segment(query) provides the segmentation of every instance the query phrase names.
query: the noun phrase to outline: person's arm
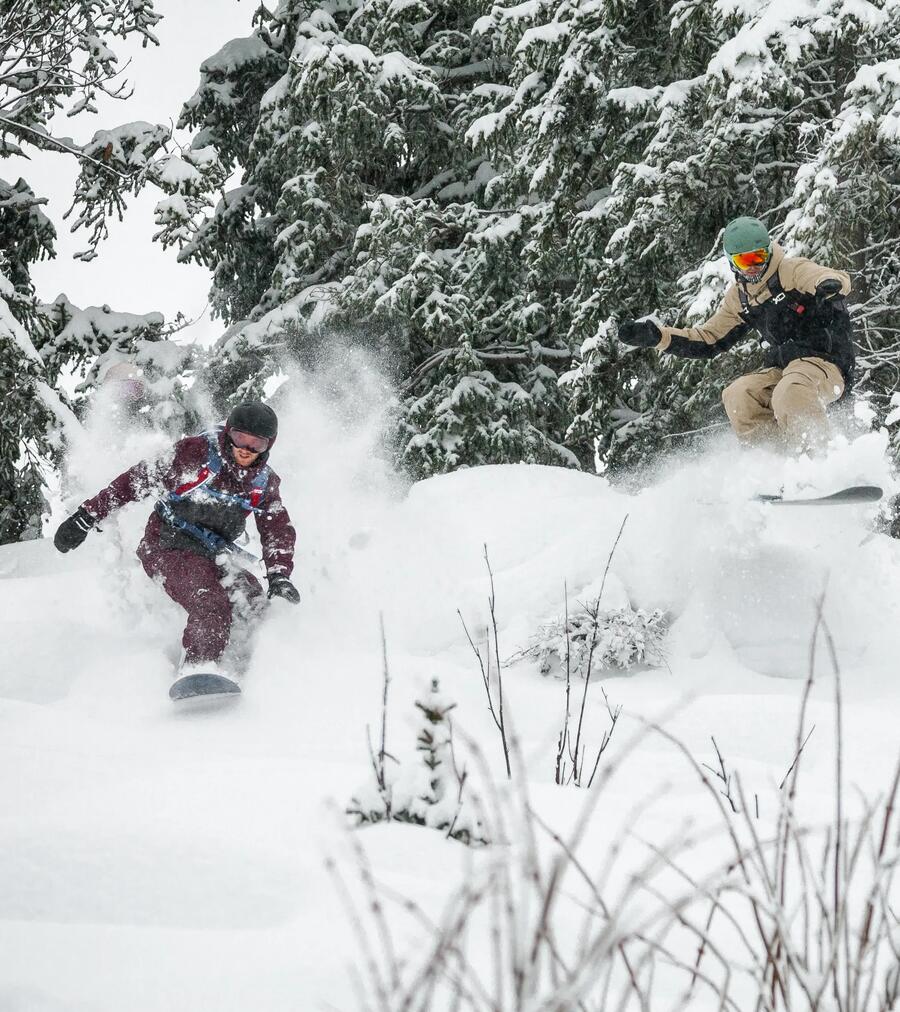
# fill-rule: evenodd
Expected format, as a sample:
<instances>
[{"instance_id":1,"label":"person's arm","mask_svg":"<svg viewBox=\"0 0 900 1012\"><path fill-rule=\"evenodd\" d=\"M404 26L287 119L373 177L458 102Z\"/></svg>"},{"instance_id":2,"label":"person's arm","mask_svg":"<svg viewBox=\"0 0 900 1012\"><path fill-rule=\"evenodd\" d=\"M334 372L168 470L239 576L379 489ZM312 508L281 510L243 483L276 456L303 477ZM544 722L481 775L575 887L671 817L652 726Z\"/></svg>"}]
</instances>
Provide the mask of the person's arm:
<instances>
[{"instance_id":1,"label":"person's arm","mask_svg":"<svg viewBox=\"0 0 900 1012\"><path fill-rule=\"evenodd\" d=\"M295 604L299 601L299 593L290 581L292 571L296 532L280 494L280 480L274 473L270 479L266 494L261 505L261 511L255 514L263 551L263 556L269 588L268 597L281 596Z\"/></svg>"},{"instance_id":2,"label":"person's arm","mask_svg":"<svg viewBox=\"0 0 900 1012\"><path fill-rule=\"evenodd\" d=\"M168 464L158 460L140 462L121 474L95 496L82 503L81 508L85 511L96 521L102 521L112 513L126 504L139 501L160 490L163 485L168 468Z\"/></svg>"},{"instance_id":3,"label":"person's arm","mask_svg":"<svg viewBox=\"0 0 900 1012\"><path fill-rule=\"evenodd\" d=\"M94 497L83 502L81 506L95 521L101 521L116 510L129 503L141 501L151 495L167 490L173 490L188 476L196 475L208 460L208 444L205 436L188 436L179 440L171 451L153 460L143 460L120 475Z\"/></svg>"},{"instance_id":4,"label":"person's arm","mask_svg":"<svg viewBox=\"0 0 900 1012\"><path fill-rule=\"evenodd\" d=\"M97 495L83 502L76 512L61 523L54 536L55 547L61 552L65 553L80 546L96 523L105 519L113 512L125 504L143 499L164 484L169 467L160 460L140 462L121 474ZM186 441L182 441L176 448L176 461L178 452Z\"/></svg>"},{"instance_id":5,"label":"person's arm","mask_svg":"<svg viewBox=\"0 0 900 1012\"><path fill-rule=\"evenodd\" d=\"M205 437L186 437L176 444L173 457L140 462L121 474L95 496L83 502L76 512L63 521L53 539L58 551L67 552L80 546L93 526L124 505L141 500L166 488L176 488L177 475L199 469L206 460L207 448Z\"/></svg>"},{"instance_id":6,"label":"person's arm","mask_svg":"<svg viewBox=\"0 0 900 1012\"><path fill-rule=\"evenodd\" d=\"M711 358L732 348L746 337L752 327L741 317L741 304L736 285L731 285L720 307L706 322L696 327L686 328L662 327L660 342L655 346L658 351L688 358Z\"/></svg>"}]
</instances>

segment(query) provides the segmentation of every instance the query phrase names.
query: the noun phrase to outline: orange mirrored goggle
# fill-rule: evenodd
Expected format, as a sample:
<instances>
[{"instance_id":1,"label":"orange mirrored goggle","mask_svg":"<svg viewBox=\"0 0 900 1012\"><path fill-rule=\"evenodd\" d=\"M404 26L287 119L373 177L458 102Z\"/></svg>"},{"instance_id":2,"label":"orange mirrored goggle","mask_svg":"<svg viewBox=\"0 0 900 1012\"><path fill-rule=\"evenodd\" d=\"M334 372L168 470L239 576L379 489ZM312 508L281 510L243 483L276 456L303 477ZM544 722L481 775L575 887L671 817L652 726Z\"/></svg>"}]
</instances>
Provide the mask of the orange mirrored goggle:
<instances>
[{"instance_id":1,"label":"orange mirrored goggle","mask_svg":"<svg viewBox=\"0 0 900 1012\"><path fill-rule=\"evenodd\" d=\"M770 250L765 248L761 248L756 250L729 255L733 265L739 270L747 270L764 265L768 262L770 255Z\"/></svg>"}]
</instances>

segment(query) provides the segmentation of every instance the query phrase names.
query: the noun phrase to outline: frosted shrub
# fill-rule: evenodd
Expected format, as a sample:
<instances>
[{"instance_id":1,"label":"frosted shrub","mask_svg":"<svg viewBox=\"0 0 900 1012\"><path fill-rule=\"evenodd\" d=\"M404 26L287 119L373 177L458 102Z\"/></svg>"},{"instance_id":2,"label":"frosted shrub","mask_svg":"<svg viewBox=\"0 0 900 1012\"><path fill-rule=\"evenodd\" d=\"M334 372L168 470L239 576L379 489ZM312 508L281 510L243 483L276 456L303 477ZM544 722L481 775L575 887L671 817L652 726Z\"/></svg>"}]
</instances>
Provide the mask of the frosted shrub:
<instances>
[{"instance_id":1,"label":"frosted shrub","mask_svg":"<svg viewBox=\"0 0 900 1012\"><path fill-rule=\"evenodd\" d=\"M355 794L346 811L360 824L397 821L430 827L466 844L485 843L484 829L469 796L464 794L467 773L458 769L454 749L450 713L456 705L440 692L438 680L434 678L426 698L415 701L421 717L415 746L421 761L394 764L389 767L382 761L388 754L372 755L375 779Z\"/></svg>"},{"instance_id":2,"label":"frosted shrub","mask_svg":"<svg viewBox=\"0 0 900 1012\"><path fill-rule=\"evenodd\" d=\"M565 677L567 666L572 676L586 678L591 670L627 670L639 664L659 665L663 658L663 642L667 627L667 618L661 610L648 611L626 607L605 611L599 609L599 599L589 602L568 618L568 631L565 617L559 617L539 627L530 644L514 658L530 657L537 660L541 674Z\"/></svg>"},{"instance_id":3,"label":"frosted shrub","mask_svg":"<svg viewBox=\"0 0 900 1012\"><path fill-rule=\"evenodd\" d=\"M849 807L844 785L841 674L820 604L795 737L795 761L767 807L750 805L738 773L733 780L738 806L730 805L717 780L664 725L648 723L598 768L595 789L584 792L579 816L563 831L544 817L525 777L515 777L510 790L491 790L486 816L494 847L464 870L438 916L376 882L362 847L356 846L355 896L342 884L360 945L353 946L360 1012L438 1012L507 1012L706 1012L895 1012L900 1006L900 933L897 872L900 837L900 760L893 768L886 789ZM655 792L620 818L609 844L599 848L586 835L591 822L607 821L622 798L609 790L630 759L651 737L663 739L699 781L715 832L693 833L695 811L678 827L647 840L634 823L660 798ZM798 796L819 625L829 650L835 695L835 757L832 814L821 823L804 818ZM521 745L511 738L512 768L524 770ZM721 843L717 853L707 846L717 835Z\"/></svg>"}]
</instances>

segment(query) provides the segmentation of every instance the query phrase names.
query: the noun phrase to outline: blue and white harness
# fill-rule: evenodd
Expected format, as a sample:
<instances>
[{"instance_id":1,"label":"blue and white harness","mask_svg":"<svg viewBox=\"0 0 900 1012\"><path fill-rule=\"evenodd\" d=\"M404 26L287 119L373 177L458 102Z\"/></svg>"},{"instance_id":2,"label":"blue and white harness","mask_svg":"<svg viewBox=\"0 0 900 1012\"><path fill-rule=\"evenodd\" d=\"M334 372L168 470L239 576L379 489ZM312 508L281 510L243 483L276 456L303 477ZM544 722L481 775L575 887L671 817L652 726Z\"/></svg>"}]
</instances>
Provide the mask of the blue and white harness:
<instances>
[{"instance_id":1,"label":"blue and white harness","mask_svg":"<svg viewBox=\"0 0 900 1012\"><path fill-rule=\"evenodd\" d=\"M248 514L265 512L259 506L266 493L271 473L269 466L265 464L252 481L250 495L245 497L223 491L212 487L212 483L222 470L223 462L219 449L219 439L224 427L219 427L204 433L208 444L208 458L196 477L170 492L156 503L154 509L164 522L200 542L214 555L226 552L253 562L260 562L258 558L217 533L179 517L171 507L202 489L203 495L219 500L229 505L237 505Z\"/></svg>"}]
</instances>

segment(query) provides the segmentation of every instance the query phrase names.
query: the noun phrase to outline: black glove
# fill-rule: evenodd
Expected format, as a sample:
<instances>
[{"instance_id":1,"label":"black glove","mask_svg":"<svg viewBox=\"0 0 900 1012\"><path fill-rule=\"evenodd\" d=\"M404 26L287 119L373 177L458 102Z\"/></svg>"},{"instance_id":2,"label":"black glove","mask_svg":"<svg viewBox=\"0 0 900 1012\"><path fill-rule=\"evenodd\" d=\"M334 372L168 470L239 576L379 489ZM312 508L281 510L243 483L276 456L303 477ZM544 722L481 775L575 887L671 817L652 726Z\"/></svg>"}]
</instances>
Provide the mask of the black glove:
<instances>
[{"instance_id":1,"label":"black glove","mask_svg":"<svg viewBox=\"0 0 900 1012\"><path fill-rule=\"evenodd\" d=\"M817 304L821 306L830 301L834 300L836 296L840 296L842 289L842 285L839 279L833 278L827 278L819 283L816 287L815 294Z\"/></svg>"},{"instance_id":2,"label":"black glove","mask_svg":"<svg viewBox=\"0 0 900 1012\"><path fill-rule=\"evenodd\" d=\"M662 337L659 327L649 319L641 321L624 321L618 325L618 339L623 342L634 347L647 348L656 346L660 341Z\"/></svg>"},{"instance_id":3,"label":"black glove","mask_svg":"<svg viewBox=\"0 0 900 1012\"><path fill-rule=\"evenodd\" d=\"M95 523L94 518L81 506L76 512L61 523L54 537L54 545L60 552L65 553L80 546Z\"/></svg>"},{"instance_id":4,"label":"black glove","mask_svg":"<svg viewBox=\"0 0 900 1012\"><path fill-rule=\"evenodd\" d=\"M269 583L268 598L280 597L293 604L297 604L300 600L300 593L287 577L279 574L275 574L267 578Z\"/></svg>"}]
</instances>

